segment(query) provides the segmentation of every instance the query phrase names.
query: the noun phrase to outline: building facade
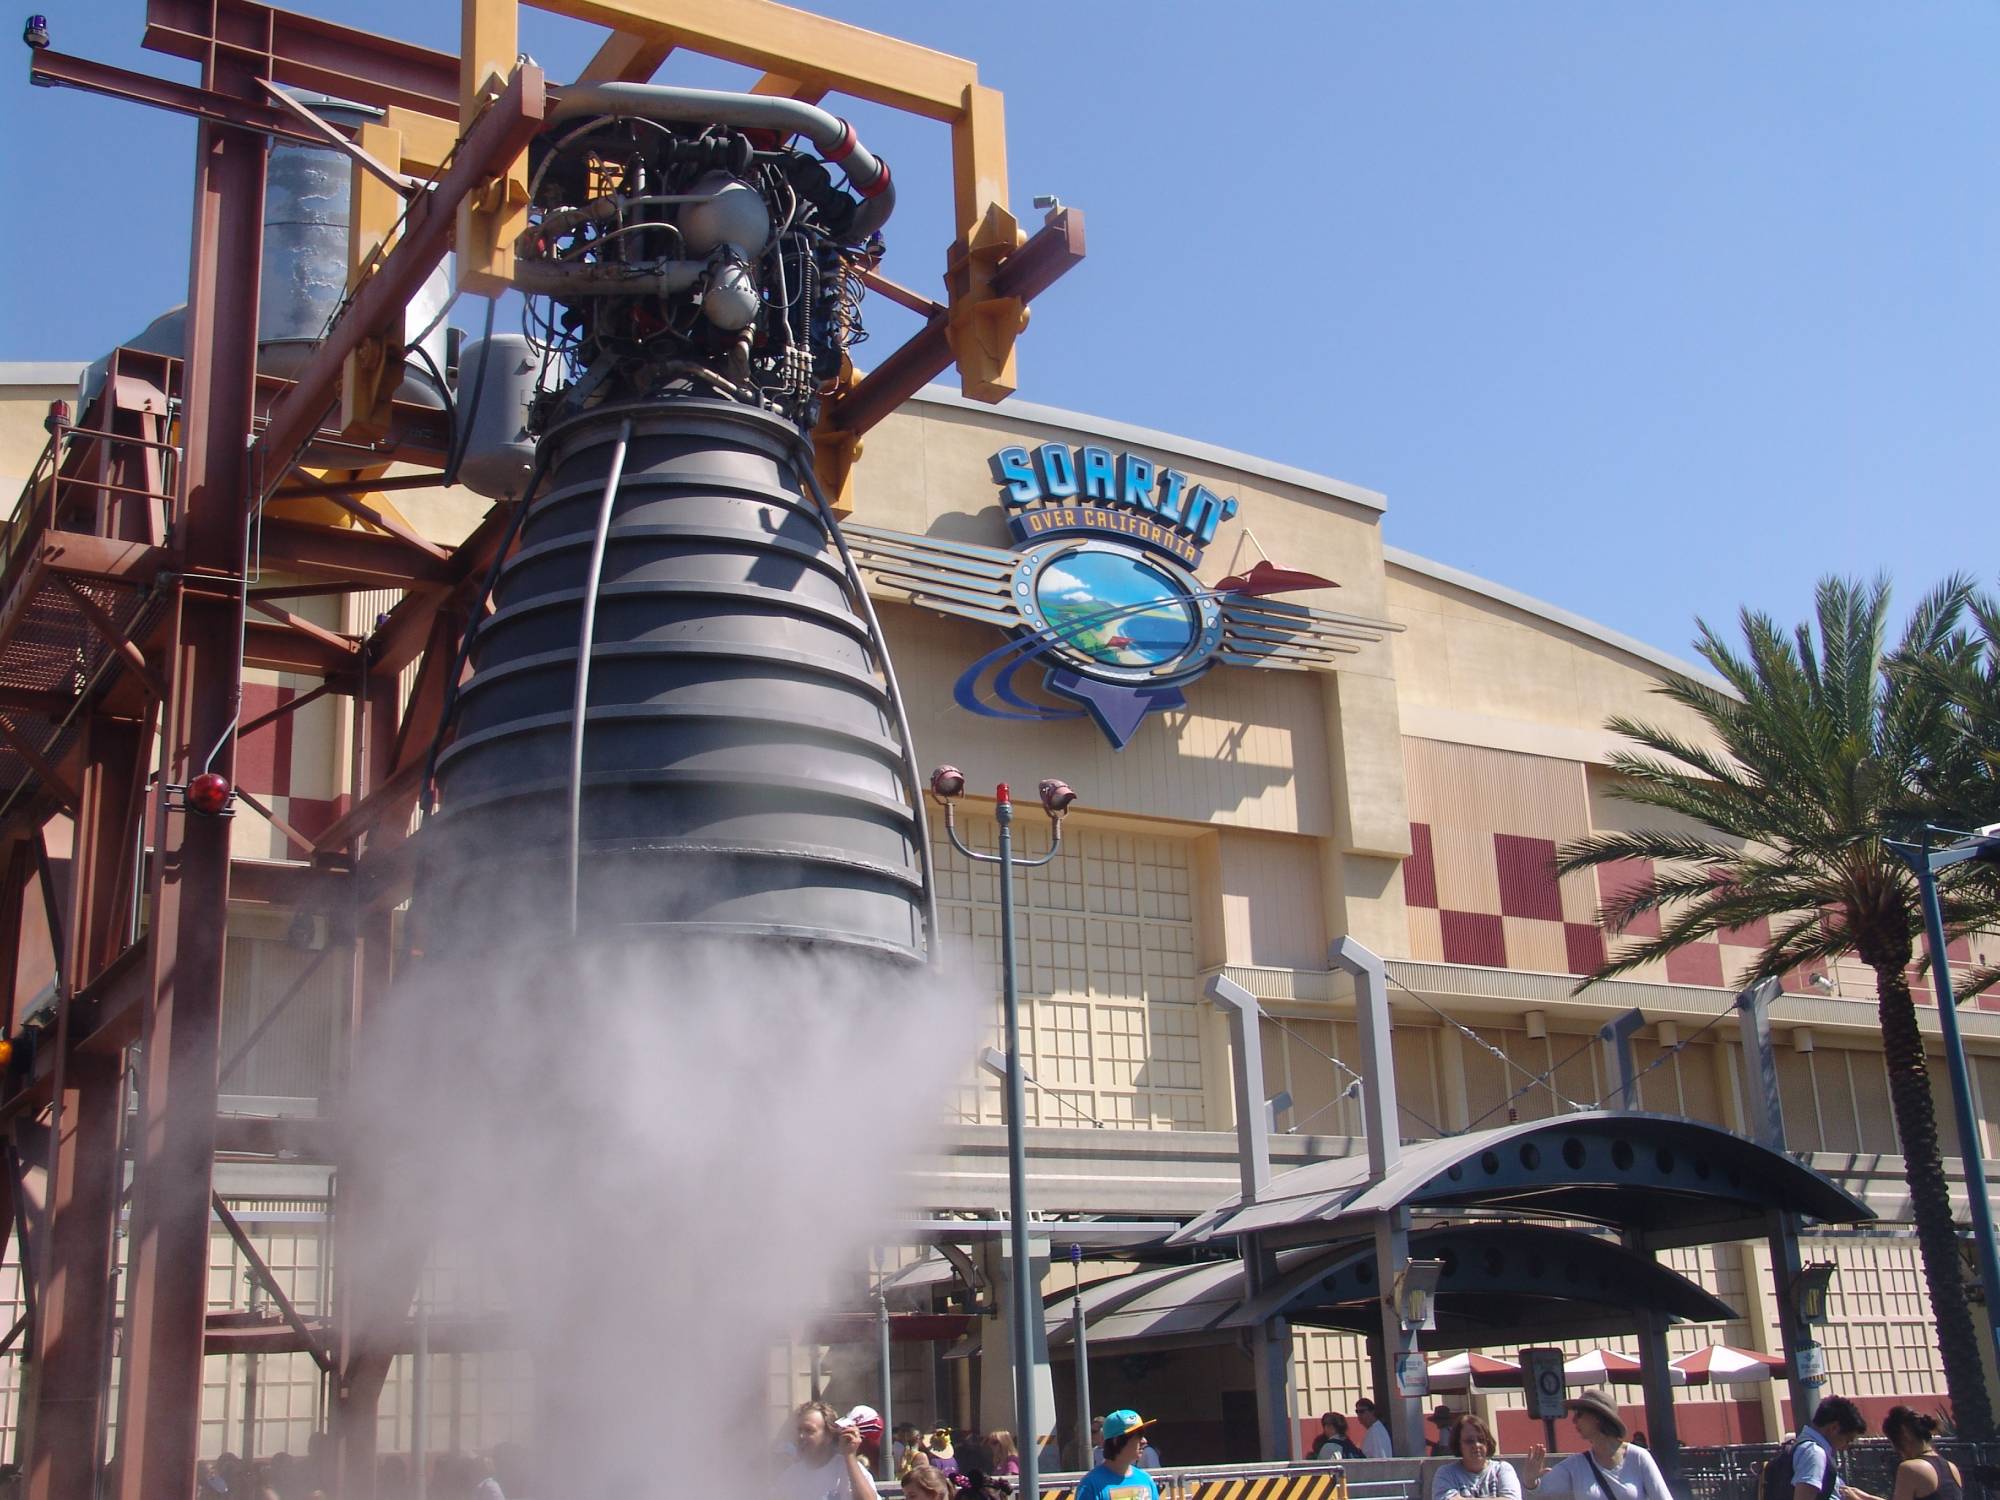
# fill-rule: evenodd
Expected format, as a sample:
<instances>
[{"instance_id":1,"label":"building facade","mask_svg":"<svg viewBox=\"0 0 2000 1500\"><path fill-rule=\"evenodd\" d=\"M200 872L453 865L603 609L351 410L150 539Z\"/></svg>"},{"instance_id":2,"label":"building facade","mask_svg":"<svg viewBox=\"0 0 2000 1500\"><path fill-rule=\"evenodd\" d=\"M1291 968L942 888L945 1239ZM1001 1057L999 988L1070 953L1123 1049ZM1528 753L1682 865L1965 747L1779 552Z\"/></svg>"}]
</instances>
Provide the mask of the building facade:
<instances>
[{"instance_id":1,"label":"building facade","mask_svg":"<svg viewBox=\"0 0 2000 1500\"><path fill-rule=\"evenodd\" d=\"M1227 1026L1201 996L1206 978L1225 973L1260 999L1268 1091L1290 1095L1272 1144L1277 1168L1360 1150L1353 992L1327 966L1328 943L1349 934L1388 960L1403 1133L1410 1140L1603 1105L1613 1090L1596 1028L1636 1006L1637 1108L1746 1127L1734 982L1764 933L1734 932L1616 982L1576 989L1606 951L1597 906L1636 870L1557 880L1555 847L1643 816L1615 798L1606 718L1623 713L1699 737L1701 727L1652 691L1686 664L1556 608L1388 546L1386 501L1370 491L1188 440L1018 403L991 408L931 392L869 434L850 519L857 528L981 553L1034 546L1010 532L1023 456L1070 452L1086 506L1097 452L1121 525L1159 530L1164 473L1182 476L1181 535L1207 533L1186 573L1207 587L1266 563L1335 584L1290 593L1340 644L1262 666L1230 653L1109 731L1105 709L1023 679L1014 690L1045 712L992 718L992 682L967 674L1008 639L995 622L930 608L893 566L872 572L922 762L961 766L972 789L960 828L974 844L991 847L990 788L1059 776L1082 794L1060 856L1016 885L1033 1209L1050 1218L1187 1219L1236 1190L1235 1118ZM1875 1226L1809 1238L1806 1258L1838 1265L1825 1341L1831 1386L1874 1405L1942 1403L1943 1383L1904 1192L1868 974L1839 965L1790 979L1773 1011L1788 1148L1873 1207ZM346 956L283 910L233 912L224 1044L230 1108L249 1114L315 1114L340 1071ZM245 739L238 779L278 817L235 820L239 861L296 860L287 825L309 837L340 816L349 708L336 694ZM421 1403L433 1452L491 1447L532 1420L531 1372L505 1352L400 1359L383 1412L382 1448L407 1451ZM1183 1434L1169 1460L1223 1457L1238 1447L1250 1364L1226 1350L1111 1357L1092 1370L1097 1409L1136 1403ZM303 1313L325 1310L325 1168L247 1159L221 1163L217 1180ZM302 1451L326 1401L309 1358L286 1354L209 1357L207 1450ZM960 1078L943 1149L910 1167L910 1205L932 1217L996 1215L1006 1203L1000 1086L968 1057L944 1061ZM1776 1351L1776 1289L1761 1241L1677 1253L1671 1264L1739 1311L1737 1322L1674 1330L1676 1354L1716 1342ZM942 928L999 1016L998 890L992 871L959 861L933 828ZM976 1426L975 1363L917 1343L897 1346L897 1417ZM20 483L40 449L47 401L73 396L73 367L0 366L0 474ZM1294 1343L1297 1417L1350 1408L1369 1380L1358 1339L1301 1329ZM795 1398L817 1377L869 1400L867 1352L801 1345L773 1354L773 1403ZM1738 1401L1688 1400L1684 1440L1771 1436L1782 1426L1777 1385ZM1986 1151L2000 1150L2000 1014L1981 1004L1963 1015ZM465 492L406 491L393 506L438 544L462 539L487 508ZM295 610L323 628L361 634L394 597L360 594L301 600ZM249 1286L235 1245L216 1233L210 1306L246 1308ZM1106 665L1199 644L1147 638L1137 627L1101 644ZM246 718L308 691L307 682L254 672ZM434 1266L426 1294L440 1310L477 1306L478 1291ZM34 1009L49 967L25 963L14 1017ZM1941 1069L1936 1072L1940 1129L1955 1172L1957 1143ZM0 1424L10 1424L20 1370L0 1362ZM0 1274L0 1317L20 1310L13 1259ZM1023 839L1040 848L1040 818L1023 810ZM1500 1416L1516 1398L1481 1397Z\"/></svg>"}]
</instances>

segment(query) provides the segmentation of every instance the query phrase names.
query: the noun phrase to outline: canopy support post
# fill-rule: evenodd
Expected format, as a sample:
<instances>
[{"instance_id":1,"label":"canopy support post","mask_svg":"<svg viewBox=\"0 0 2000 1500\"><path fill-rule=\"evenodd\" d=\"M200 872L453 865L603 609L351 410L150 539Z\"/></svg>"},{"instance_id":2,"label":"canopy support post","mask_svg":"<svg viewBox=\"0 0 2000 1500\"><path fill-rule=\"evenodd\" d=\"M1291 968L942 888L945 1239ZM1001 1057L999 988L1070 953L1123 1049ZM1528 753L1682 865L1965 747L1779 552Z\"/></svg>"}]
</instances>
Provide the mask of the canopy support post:
<instances>
[{"instance_id":1,"label":"canopy support post","mask_svg":"<svg viewBox=\"0 0 2000 1500\"><path fill-rule=\"evenodd\" d=\"M1650 1451L1671 1484L1679 1469L1679 1442L1671 1379L1670 1356L1666 1336L1668 1321L1664 1315L1642 1301L1634 1308ZM1657 1260L1642 1234L1628 1229L1621 1237L1626 1247L1651 1261Z\"/></svg>"}]
</instances>

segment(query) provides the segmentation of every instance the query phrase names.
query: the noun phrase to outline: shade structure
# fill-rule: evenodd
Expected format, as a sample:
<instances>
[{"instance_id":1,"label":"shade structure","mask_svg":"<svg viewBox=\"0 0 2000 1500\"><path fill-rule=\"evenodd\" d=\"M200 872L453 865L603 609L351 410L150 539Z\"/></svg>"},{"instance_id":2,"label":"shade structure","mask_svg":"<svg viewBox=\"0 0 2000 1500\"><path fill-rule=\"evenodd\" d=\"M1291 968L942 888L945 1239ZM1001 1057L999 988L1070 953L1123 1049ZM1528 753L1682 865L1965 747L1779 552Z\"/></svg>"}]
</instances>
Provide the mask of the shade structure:
<instances>
[{"instance_id":1,"label":"shade structure","mask_svg":"<svg viewBox=\"0 0 2000 1500\"><path fill-rule=\"evenodd\" d=\"M1458 1393L1476 1389L1519 1388L1523 1379L1518 1364L1468 1351L1433 1362L1428 1368L1429 1389L1437 1393Z\"/></svg>"},{"instance_id":2,"label":"shade structure","mask_svg":"<svg viewBox=\"0 0 2000 1500\"><path fill-rule=\"evenodd\" d=\"M1781 1376L1786 1368L1783 1359L1767 1354L1722 1344L1714 1344L1672 1361L1672 1367L1686 1384L1732 1384L1765 1382Z\"/></svg>"},{"instance_id":3,"label":"shade structure","mask_svg":"<svg viewBox=\"0 0 2000 1500\"><path fill-rule=\"evenodd\" d=\"M1592 1348L1565 1362L1564 1371L1566 1381L1572 1385L1640 1384L1643 1380L1643 1369L1640 1361L1608 1349ZM1670 1363L1670 1382L1677 1385L1687 1383L1683 1374Z\"/></svg>"}]
</instances>

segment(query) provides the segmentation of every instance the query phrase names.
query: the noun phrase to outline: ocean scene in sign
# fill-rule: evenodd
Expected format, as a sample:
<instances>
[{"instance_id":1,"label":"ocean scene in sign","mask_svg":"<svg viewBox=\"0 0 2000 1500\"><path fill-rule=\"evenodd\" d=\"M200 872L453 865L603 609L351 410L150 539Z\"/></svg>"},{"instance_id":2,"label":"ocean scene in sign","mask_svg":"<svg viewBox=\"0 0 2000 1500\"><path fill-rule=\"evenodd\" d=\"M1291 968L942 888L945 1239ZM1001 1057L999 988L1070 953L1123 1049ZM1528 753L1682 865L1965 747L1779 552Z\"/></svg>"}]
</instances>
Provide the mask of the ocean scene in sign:
<instances>
[{"instance_id":1,"label":"ocean scene in sign","mask_svg":"<svg viewBox=\"0 0 2000 1500\"><path fill-rule=\"evenodd\" d=\"M1119 668L1149 668L1177 661L1193 647L1198 633L1197 614L1175 579L1133 553L1091 546L1067 554L1043 568L1035 580L1035 600L1051 630L1070 650L1092 661Z\"/></svg>"}]
</instances>

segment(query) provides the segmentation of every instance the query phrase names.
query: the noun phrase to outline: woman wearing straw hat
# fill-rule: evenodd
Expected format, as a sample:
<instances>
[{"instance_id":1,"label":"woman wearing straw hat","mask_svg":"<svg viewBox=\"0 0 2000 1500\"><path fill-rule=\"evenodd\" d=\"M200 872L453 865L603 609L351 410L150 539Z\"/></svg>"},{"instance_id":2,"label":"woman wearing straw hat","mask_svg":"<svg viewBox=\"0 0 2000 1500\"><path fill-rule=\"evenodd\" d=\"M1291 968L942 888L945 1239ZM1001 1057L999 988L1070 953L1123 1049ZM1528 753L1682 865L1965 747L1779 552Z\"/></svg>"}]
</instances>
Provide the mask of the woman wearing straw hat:
<instances>
[{"instance_id":1,"label":"woman wearing straw hat","mask_svg":"<svg viewBox=\"0 0 2000 1500\"><path fill-rule=\"evenodd\" d=\"M1545 1445L1531 1445L1521 1477L1527 1489L1544 1496L1569 1495L1581 1500L1673 1500L1658 1467L1648 1450L1630 1443L1617 1404L1605 1387L1586 1389L1567 1403L1576 1431L1586 1444L1584 1452L1570 1455L1550 1467Z\"/></svg>"}]
</instances>

